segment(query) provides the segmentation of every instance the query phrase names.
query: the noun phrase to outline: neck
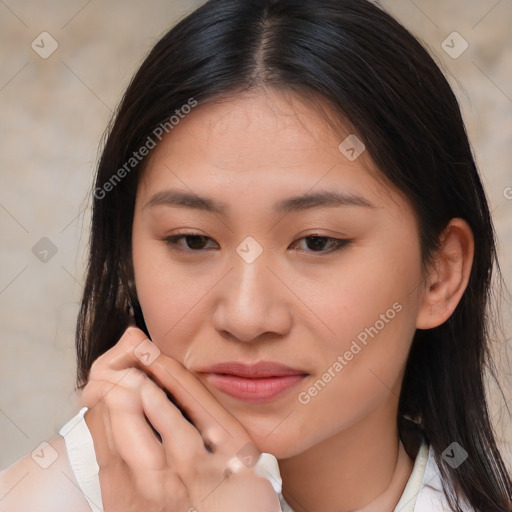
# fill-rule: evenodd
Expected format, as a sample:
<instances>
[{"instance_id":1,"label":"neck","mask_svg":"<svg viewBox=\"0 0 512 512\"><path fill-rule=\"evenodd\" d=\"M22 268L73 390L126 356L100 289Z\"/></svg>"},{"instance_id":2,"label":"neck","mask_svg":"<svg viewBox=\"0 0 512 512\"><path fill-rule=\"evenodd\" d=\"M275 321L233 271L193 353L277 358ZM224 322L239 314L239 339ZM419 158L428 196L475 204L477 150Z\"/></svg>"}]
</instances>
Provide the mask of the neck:
<instances>
[{"instance_id":1,"label":"neck","mask_svg":"<svg viewBox=\"0 0 512 512\"><path fill-rule=\"evenodd\" d=\"M295 512L392 512L399 500L412 471L413 463L400 442L396 420L396 411L384 410L377 410L361 421L314 446L296 456L279 461L283 496Z\"/></svg>"},{"instance_id":2,"label":"neck","mask_svg":"<svg viewBox=\"0 0 512 512\"><path fill-rule=\"evenodd\" d=\"M401 496L412 471L413 462L409 457L401 441L400 440L399 445L397 460L393 474L390 483L385 491L375 499L357 512L372 512L393 511L395 508Z\"/></svg>"}]
</instances>

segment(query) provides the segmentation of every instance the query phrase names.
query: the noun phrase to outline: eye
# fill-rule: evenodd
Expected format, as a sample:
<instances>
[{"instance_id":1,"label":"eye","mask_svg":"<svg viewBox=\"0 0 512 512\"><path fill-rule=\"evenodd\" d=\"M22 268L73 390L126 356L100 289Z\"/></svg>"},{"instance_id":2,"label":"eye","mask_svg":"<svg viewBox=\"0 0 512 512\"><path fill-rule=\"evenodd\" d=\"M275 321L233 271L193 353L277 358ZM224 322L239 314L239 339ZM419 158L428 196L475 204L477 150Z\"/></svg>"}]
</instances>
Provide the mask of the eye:
<instances>
[{"instance_id":1,"label":"eye","mask_svg":"<svg viewBox=\"0 0 512 512\"><path fill-rule=\"evenodd\" d=\"M307 241L306 246L310 249L304 252L330 253L349 245L353 240L341 239L313 234L302 238L294 242L291 247L298 242L303 240ZM163 239L173 250L193 252L201 252L205 248L205 244L210 238L206 236L189 233L171 236ZM186 243L186 249L179 243L183 241ZM327 244L330 250L323 250Z\"/></svg>"},{"instance_id":2,"label":"eye","mask_svg":"<svg viewBox=\"0 0 512 512\"><path fill-rule=\"evenodd\" d=\"M164 241L175 250L186 250L179 243L184 239L186 240L188 249L190 249L197 252L203 250L204 242L210 238L205 236L189 233L172 236L165 238Z\"/></svg>"},{"instance_id":3,"label":"eye","mask_svg":"<svg viewBox=\"0 0 512 512\"><path fill-rule=\"evenodd\" d=\"M297 241L307 240L306 246L314 249L311 251L305 251L307 252L311 252L330 253L347 246L353 241L351 240L334 238L334 237L321 236L314 234L302 238ZM322 250L327 244L331 248L328 250Z\"/></svg>"}]
</instances>

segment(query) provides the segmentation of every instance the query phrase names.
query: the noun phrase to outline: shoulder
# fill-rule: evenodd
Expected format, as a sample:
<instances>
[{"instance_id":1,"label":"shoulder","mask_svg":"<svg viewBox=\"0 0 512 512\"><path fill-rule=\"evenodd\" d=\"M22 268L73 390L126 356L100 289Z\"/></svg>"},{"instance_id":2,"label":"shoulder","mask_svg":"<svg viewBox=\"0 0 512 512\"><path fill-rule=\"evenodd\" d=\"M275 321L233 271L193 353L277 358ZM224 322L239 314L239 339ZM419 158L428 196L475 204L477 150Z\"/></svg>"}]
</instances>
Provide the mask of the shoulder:
<instances>
[{"instance_id":1,"label":"shoulder","mask_svg":"<svg viewBox=\"0 0 512 512\"><path fill-rule=\"evenodd\" d=\"M20 459L7 468L0 472L0 512L25 512L29 510L33 512L67 512L71 510L78 512L90 512L90 507L79 487L70 464L64 438L58 435L46 443L42 443L36 450Z\"/></svg>"}]
</instances>

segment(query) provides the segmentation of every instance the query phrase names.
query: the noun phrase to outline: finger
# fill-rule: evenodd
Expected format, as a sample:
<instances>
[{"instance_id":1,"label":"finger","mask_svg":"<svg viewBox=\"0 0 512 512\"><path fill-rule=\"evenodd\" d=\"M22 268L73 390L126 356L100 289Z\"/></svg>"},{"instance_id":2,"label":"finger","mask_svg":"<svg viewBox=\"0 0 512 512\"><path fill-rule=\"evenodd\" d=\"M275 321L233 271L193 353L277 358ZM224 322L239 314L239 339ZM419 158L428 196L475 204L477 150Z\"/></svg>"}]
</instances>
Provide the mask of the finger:
<instances>
[{"instance_id":1,"label":"finger","mask_svg":"<svg viewBox=\"0 0 512 512\"><path fill-rule=\"evenodd\" d=\"M99 379L110 380L114 383L122 383L122 379L126 374L114 373L134 367L138 368L152 375L155 381L172 394L169 399L175 398L186 413L194 416L191 420L201 430L211 429L213 423L220 430L216 436L212 431L212 437L217 438L221 430L225 431L224 436L233 437L224 424L231 422L237 422L200 382L200 381L177 361L161 353L156 345L149 340L143 331L134 327L128 327L116 345L96 360L90 374L90 379ZM195 402L195 406L190 402Z\"/></svg>"},{"instance_id":2,"label":"finger","mask_svg":"<svg viewBox=\"0 0 512 512\"><path fill-rule=\"evenodd\" d=\"M146 375L133 367L124 372L123 378L117 383L95 380L90 381L84 389L82 401L90 410L86 412L91 424L91 429L94 428L103 445L107 442L111 452L103 451L100 443L101 456L106 464L112 454L131 461L132 452L128 452L123 440L128 436L135 437L139 440L137 444L129 443L128 447L140 446L146 458L144 462L144 467L160 467L164 451L149 424L145 419L140 394L141 384L151 379ZM127 434L123 431L126 424L129 428ZM121 433L117 437L116 433Z\"/></svg>"},{"instance_id":3,"label":"finger","mask_svg":"<svg viewBox=\"0 0 512 512\"><path fill-rule=\"evenodd\" d=\"M116 453L133 469L139 467L143 469L163 469L166 465L166 457L164 449L145 417L140 394L142 388L151 385L156 386L145 374L134 369L124 380L129 389L119 385L105 395L104 400L108 408L112 435ZM174 407L170 402L169 406Z\"/></svg>"},{"instance_id":4,"label":"finger","mask_svg":"<svg viewBox=\"0 0 512 512\"><path fill-rule=\"evenodd\" d=\"M134 366L141 369L152 376L153 380L163 388L171 393L170 401L175 399L179 408L188 416L202 435L203 439L215 449L215 446L240 438L247 440L247 434L236 418L231 415L203 385L195 376L176 360L161 353L158 348L148 339L142 330L132 327L128 327L116 346L109 350L107 357L100 356L97 367L97 373L107 380L119 379L118 371ZM234 443L233 449L238 450L243 446L239 440ZM91 377L95 376L91 369Z\"/></svg>"},{"instance_id":5,"label":"finger","mask_svg":"<svg viewBox=\"0 0 512 512\"><path fill-rule=\"evenodd\" d=\"M120 370L125 369L131 366L142 366L142 361L138 358L134 358L134 352L141 343L148 339L143 331L130 325L124 332L118 342L111 348L96 359L93 364L90 371L90 378L100 378L103 371ZM154 348L158 350L155 345Z\"/></svg>"},{"instance_id":6,"label":"finger","mask_svg":"<svg viewBox=\"0 0 512 512\"><path fill-rule=\"evenodd\" d=\"M103 469L110 465L113 461L119 457L115 449L112 437L110 422L108 415L108 410L103 402L98 402L95 406L86 411L84 415L84 419L93 440L96 459L99 467Z\"/></svg>"},{"instance_id":7,"label":"finger","mask_svg":"<svg viewBox=\"0 0 512 512\"><path fill-rule=\"evenodd\" d=\"M134 367L142 371L158 357L161 353L157 346L150 341L142 330L130 326L125 331L119 340L117 344L102 355L95 361L89 375L89 380L102 380L111 381L112 385L121 384L123 379L129 370ZM173 395L168 395L169 400L177 405Z\"/></svg>"},{"instance_id":8,"label":"finger","mask_svg":"<svg viewBox=\"0 0 512 512\"><path fill-rule=\"evenodd\" d=\"M123 386L130 389L130 380L124 380L135 368L131 367L121 371L115 372L109 371L105 371L100 374L99 371L94 377L90 377L87 384L82 391L81 396L81 404L91 409L101 402L102 402L106 395L118 386Z\"/></svg>"},{"instance_id":9,"label":"finger","mask_svg":"<svg viewBox=\"0 0 512 512\"><path fill-rule=\"evenodd\" d=\"M214 452L221 445L226 446L231 445L231 451L240 449L247 440L248 434L236 418L231 415L199 380L195 375L174 359L161 354L154 362L145 369L160 386L168 390L176 400L180 407L185 411L201 434L205 442L209 444Z\"/></svg>"},{"instance_id":10,"label":"finger","mask_svg":"<svg viewBox=\"0 0 512 512\"><path fill-rule=\"evenodd\" d=\"M173 426L168 428L176 433L176 442L187 446L188 459L183 459L179 464L189 463L194 451L190 448L194 443L196 452L200 447L204 450L201 437L195 428L183 418L179 410L167 398L164 391L157 386L148 376L132 368L133 373L124 380L125 388L119 385L100 402L97 407L102 407L105 401L109 403L104 407L108 413L117 458L108 462L105 467L111 465L112 471L126 471L132 483L140 494L151 503L162 503L167 496L172 496L172 506L187 502L188 495L183 483L179 478L171 477L176 471L173 457L167 458L167 452L161 442L155 437L154 428L144 416L146 412L142 404L142 397L157 395L162 399L158 401L158 410L154 412L157 416L162 415ZM94 381L93 385L100 389L102 383ZM110 388L110 383L103 383L104 386ZM183 431L182 426L186 426L189 430ZM136 387L137 394L133 395Z\"/></svg>"},{"instance_id":11,"label":"finger","mask_svg":"<svg viewBox=\"0 0 512 512\"><path fill-rule=\"evenodd\" d=\"M170 466L180 467L183 462L188 463L196 457L207 454L201 435L195 427L185 420L179 409L167 399L166 393L149 379L141 389L141 398L144 411L149 421L161 437L164 450Z\"/></svg>"}]
</instances>

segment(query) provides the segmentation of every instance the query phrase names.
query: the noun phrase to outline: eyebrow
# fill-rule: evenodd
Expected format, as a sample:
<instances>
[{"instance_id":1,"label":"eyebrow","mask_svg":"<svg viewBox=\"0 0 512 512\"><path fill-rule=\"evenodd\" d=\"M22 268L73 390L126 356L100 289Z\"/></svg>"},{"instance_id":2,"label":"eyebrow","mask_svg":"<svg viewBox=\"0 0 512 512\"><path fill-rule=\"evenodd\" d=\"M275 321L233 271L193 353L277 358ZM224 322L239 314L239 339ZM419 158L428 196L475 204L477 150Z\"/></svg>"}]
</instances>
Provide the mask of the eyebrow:
<instances>
[{"instance_id":1,"label":"eyebrow","mask_svg":"<svg viewBox=\"0 0 512 512\"><path fill-rule=\"evenodd\" d=\"M288 198L280 201L273 206L276 213L286 213L294 211L302 211L314 208L327 207L355 206L369 208L375 208L377 207L363 197L354 194L331 190L325 190ZM200 210L221 215L228 213L229 209L227 204L217 200L184 191L170 189L161 191L152 196L150 200L146 203L143 209L163 205L165 206L187 208Z\"/></svg>"}]
</instances>

